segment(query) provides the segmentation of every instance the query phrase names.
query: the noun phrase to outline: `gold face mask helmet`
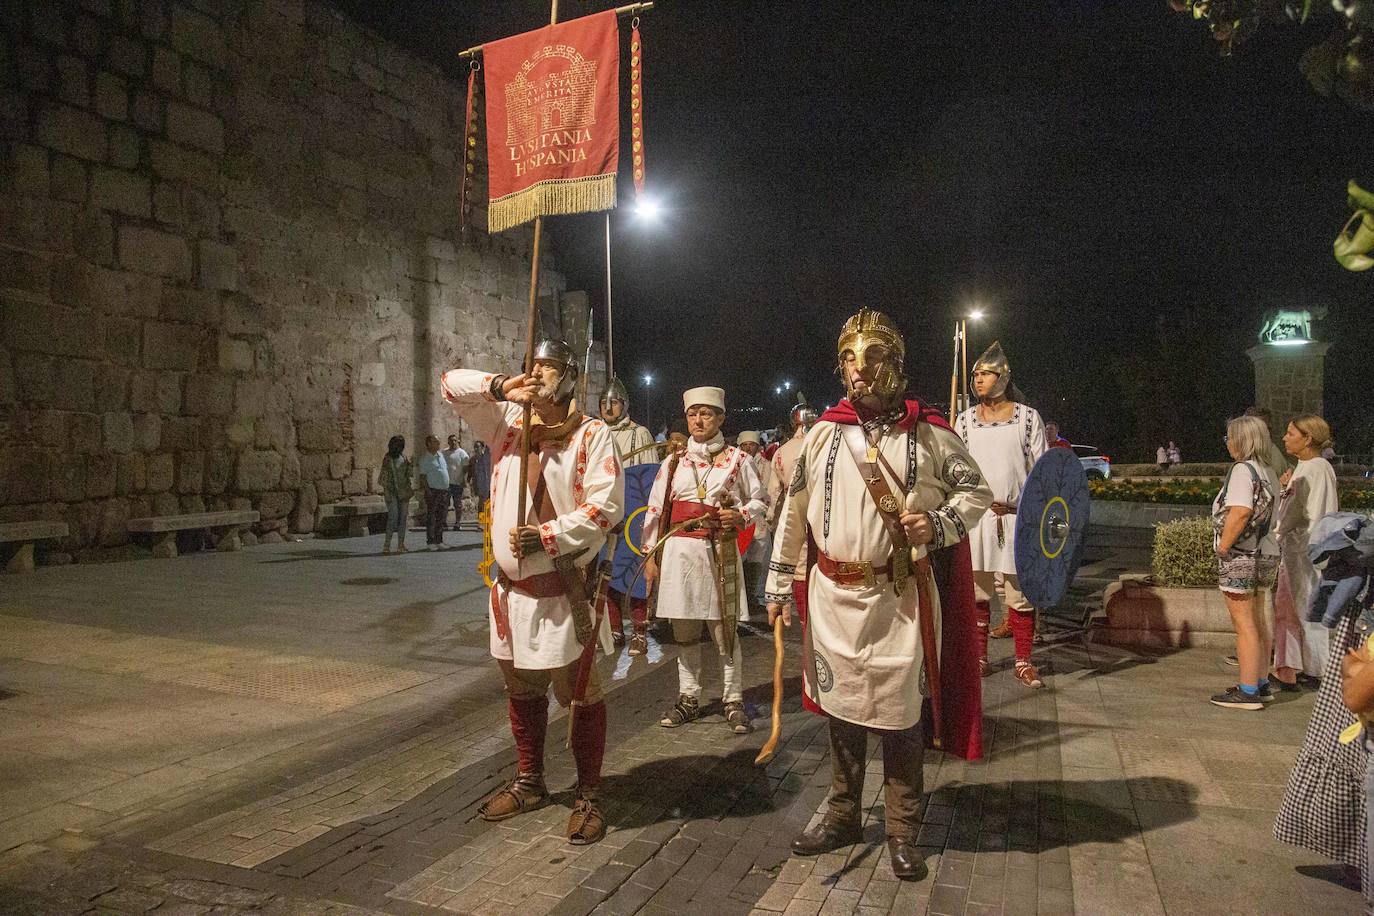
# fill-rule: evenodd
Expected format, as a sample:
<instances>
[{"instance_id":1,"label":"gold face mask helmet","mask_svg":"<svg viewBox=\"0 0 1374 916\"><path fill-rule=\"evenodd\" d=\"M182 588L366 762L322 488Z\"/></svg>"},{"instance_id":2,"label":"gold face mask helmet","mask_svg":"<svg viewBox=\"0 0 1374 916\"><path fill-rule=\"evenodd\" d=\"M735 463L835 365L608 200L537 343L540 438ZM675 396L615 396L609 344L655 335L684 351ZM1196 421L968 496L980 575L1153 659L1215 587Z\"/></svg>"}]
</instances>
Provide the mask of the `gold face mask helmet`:
<instances>
[{"instance_id":1,"label":"gold face mask helmet","mask_svg":"<svg viewBox=\"0 0 1374 916\"><path fill-rule=\"evenodd\" d=\"M982 371L991 372L997 374L998 378L986 396L996 398L1004 395L1007 391L1011 381L1011 372L1007 358L999 343L995 341L992 345L988 347L975 363L972 372L973 377ZM974 384L971 378L970 385Z\"/></svg>"},{"instance_id":2,"label":"gold face mask helmet","mask_svg":"<svg viewBox=\"0 0 1374 916\"><path fill-rule=\"evenodd\" d=\"M856 397L851 378L845 366L847 354L852 354L857 368L862 372L872 365L877 370L872 383L872 393L883 402L889 402L904 395L907 382L903 373L904 353L904 341L894 322L886 314L863 307L859 312L848 319L843 327L838 340L838 371L845 385L848 396L852 399Z\"/></svg>"}]
</instances>

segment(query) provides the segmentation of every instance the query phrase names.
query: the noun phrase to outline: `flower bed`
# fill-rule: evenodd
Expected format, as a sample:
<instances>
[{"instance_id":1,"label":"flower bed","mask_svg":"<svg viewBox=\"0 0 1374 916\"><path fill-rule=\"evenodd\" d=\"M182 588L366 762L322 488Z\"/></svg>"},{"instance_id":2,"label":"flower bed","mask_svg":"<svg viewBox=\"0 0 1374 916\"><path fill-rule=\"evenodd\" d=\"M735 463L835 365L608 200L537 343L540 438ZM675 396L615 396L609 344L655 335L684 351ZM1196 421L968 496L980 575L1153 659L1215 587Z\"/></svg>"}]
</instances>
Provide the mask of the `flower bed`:
<instances>
[{"instance_id":1,"label":"flower bed","mask_svg":"<svg viewBox=\"0 0 1374 916\"><path fill-rule=\"evenodd\" d=\"M1092 498L1098 500L1180 505L1209 505L1222 485L1220 478L1175 479L1171 478L1129 479L1114 478L1106 480L1089 480L1089 487ZM1366 482L1340 482L1338 491L1341 510L1374 510L1374 480Z\"/></svg>"}]
</instances>

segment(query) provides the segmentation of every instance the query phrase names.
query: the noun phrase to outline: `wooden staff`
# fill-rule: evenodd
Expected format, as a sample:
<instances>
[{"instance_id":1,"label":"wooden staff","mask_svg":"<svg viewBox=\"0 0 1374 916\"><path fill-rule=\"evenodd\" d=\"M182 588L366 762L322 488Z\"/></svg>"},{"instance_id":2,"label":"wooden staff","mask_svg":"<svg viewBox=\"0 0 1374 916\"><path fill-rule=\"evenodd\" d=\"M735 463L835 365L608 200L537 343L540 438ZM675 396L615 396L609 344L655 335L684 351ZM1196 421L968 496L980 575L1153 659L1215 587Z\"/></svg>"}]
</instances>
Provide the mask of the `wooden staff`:
<instances>
[{"instance_id":1,"label":"wooden staff","mask_svg":"<svg viewBox=\"0 0 1374 916\"><path fill-rule=\"evenodd\" d=\"M783 678L783 659L784 653L783 630L783 619L780 613L773 626L775 657L773 677L774 688L771 715L771 732L756 758L755 764L761 766L767 764L775 755L781 732L781 706L784 687Z\"/></svg>"},{"instance_id":2,"label":"wooden staff","mask_svg":"<svg viewBox=\"0 0 1374 916\"><path fill-rule=\"evenodd\" d=\"M961 332L960 328L961 322L957 320L953 340L953 353L950 390L949 420L951 427L955 423L958 407L959 359L959 340Z\"/></svg>"}]
</instances>

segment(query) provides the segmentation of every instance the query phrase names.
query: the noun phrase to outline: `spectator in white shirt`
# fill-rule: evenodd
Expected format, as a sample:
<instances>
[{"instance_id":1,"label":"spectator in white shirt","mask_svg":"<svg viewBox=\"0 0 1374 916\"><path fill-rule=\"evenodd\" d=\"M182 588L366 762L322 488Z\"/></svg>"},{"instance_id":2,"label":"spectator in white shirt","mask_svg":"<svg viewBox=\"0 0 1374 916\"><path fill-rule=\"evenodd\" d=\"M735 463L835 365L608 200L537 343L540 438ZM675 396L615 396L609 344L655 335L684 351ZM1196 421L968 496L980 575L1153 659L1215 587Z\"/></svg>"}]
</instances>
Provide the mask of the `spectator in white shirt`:
<instances>
[{"instance_id":1,"label":"spectator in white shirt","mask_svg":"<svg viewBox=\"0 0 1374 916\"><path fill-rule=\"evenodd\" d=\"M463 501L467 476L467 470L470 458L469 454L460 446L456 435L448 435L447 440L448 448L443 451L447 463L449 482L448 489L454 512L453 530L457 532L460 528L463 510Z\"/></svg>"}]
</instances>

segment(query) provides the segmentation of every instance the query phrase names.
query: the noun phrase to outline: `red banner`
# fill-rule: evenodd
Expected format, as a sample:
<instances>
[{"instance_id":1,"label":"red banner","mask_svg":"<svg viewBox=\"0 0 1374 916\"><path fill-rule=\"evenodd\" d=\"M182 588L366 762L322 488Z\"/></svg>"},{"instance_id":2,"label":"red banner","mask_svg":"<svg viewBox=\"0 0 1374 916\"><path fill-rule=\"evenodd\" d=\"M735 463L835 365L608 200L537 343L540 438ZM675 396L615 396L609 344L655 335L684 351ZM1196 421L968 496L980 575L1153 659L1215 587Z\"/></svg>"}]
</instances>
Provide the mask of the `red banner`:
<instances>
[{"instance_id":1,"label":"red banner","mask_svg":"<svg viewBox=\"0 0 1374 916\"><path fill-rule=\"evenodd\" d=\"M483 45L489 180L488 232L498 232L542 216L605 210L615 207L619 125L618 98L619 38L616 12L610 10Z\"/></svg>"}]
</instances>

